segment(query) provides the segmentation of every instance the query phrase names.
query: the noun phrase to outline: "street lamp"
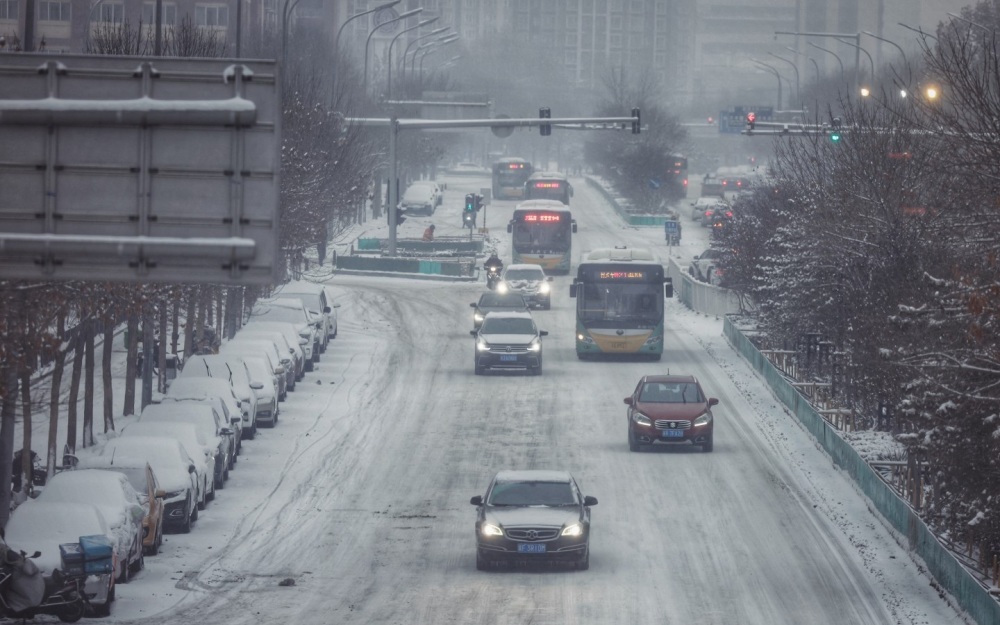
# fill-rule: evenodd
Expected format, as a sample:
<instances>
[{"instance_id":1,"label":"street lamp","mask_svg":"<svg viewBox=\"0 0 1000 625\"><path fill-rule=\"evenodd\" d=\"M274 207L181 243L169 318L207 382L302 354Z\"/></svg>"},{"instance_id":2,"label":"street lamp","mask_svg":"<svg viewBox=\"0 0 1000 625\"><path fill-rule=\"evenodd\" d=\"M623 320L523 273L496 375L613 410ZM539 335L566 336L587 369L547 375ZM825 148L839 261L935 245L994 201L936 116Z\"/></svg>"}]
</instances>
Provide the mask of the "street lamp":
<instances>
[{"instance_id":1,"label":"street lamp","mask_svg":"<svg viewBox=\"0 0 1000 625\"><path fill-rule=\"evenodd\" d=\"M411 59L411 63L410 72L411 76L417 71L416 62L416 58L419 52L440 44L446 40L459 37L458 33L449 33L441 36L434 40L435 41L426 42L417 46Z\"/></svg>"},{"instance_id":2,"label":"street lamp","mask_svg":"<svg viewBox=\"0 0 1000 625\"><path fill-rule=\"evenodd\" d=\"M819 46L811 42L807 42L807 45L811 46L820 50L828 53L834 56L837 60L840 66L842 82L846 82L844 67L843 63L841 59L837 54L832 51L825 48Z\"/></svg>"},{"instance_id":3,"label":"street lamp","mask_svg":"<svg viewBox=\"0 0 1000 625\"><path fill-rule=\"evenodd\" d=\"M444 45L453 43L459 39L459 35L455 34L441 40L434 42L424 54L421 58L419 64L419 76L423 77L423 62L426 57L439 49Z\"/></svg>"},{"instance_id":4,"label":"street lamp","mask_svg":"<svg viewBox=\"0 0 1000 625\"><path fill-rule=\"evenodd\" d=\"M818 66L818 64L815 59L789 46L785 46L785 49L792 52L797 55L805 56L814 66L815 71L816 75L816 83L819 84L820 80L820 72Z\"/></svg>"},{"instance_id":5,"label":"street lamp","mask_svg":"<svg viewBox=\"0 0 1000 625\"><path fill-rule=\"evenodd\" d=\"M774 57L791 65L794 71L795 75L796 82L795 101L801 108L801 101L799 96L800 90L800 80L799 73L797 66L794 62L790 60L773 53L769 52L767 53Z\"/></svg>"},{"instance_id":6,"label":"street lamp","mask_svg":"<svg viewBox=\"0 0 1000 625\"><path fill-rule=\"evenodd\" d=\"M388 99L392 100L392 67L394 63L392 52L395 41L404 34L431 24L437 21L440 16L421 21L417 24L408 28L403 29L392 39L388 48L387 65L387 88L386 92Z\"/></svg>"},{"instance_id":7,"label":"street lamp","mask_svg":"<svg viewBox=\"0 0 1000 625\"><path fill-rule=\"evenodd\" d=\"M904 51L899 45L892 41L874 34L868 31L863 31L863 33L876 39L882 42L888 43L896 48L900 53L908 73L908 77L907 82L910 82L912 78L910 67ZM880 49L876 50L879 54L881 64L881 56Z\"/></svg>"},{"instance_id":8,"label":"street lamp","mask_svg":"<svg viewBox=\"0 0 1000 625\"><path fill-rule=\"evenodd\" d=\"M281 48L282 52L281 61L282 67L286 61L287 55L287 36L288 32L287 24L290 16L295 7L301 0L285 0L282 12L282 27Z\"/></svg>"},{"instance_id":9,"label":"street lamp","mask_svg":"<svg viewBox=\"0 0 1000 625\"><path fill-rule=\"evenodd\" d=\"M406 47L402 56L399 71L401 77L405 76L406 69L407 57L412 46L421 40L436 35L440 35L446 31L450 30L451 26L444 26L425 34L414 38Z\"/></svg>"},{"instance_id":10,"label":"street lamp","mask_svg":"<svg viewBox=\"0 0 1000 625\"><path fill-rule=\"evenodd\" d=\"M417 14L423 11L422 7L414 9L402 13L394 18L378 24L370 31L366 40L365 49L363 84L363 92L367 95L368 77L368 54L369 46L372 36L378 29L387 24L393 23L407 18Z\"/></svg>"},{"instance_id":11,"label":"street lamp","mask_svg":"<svg viewBox=\"0 0 1000 625\"><path fill-rule=\"evenodd\" d=\"M390 8L400 3L402 0L393 0L380 5L379 5L372 9L358 13L347 18L339 28L334 40L334 52L339 55L339 42L343 31L347 24L356 19L376 12Z\"/></svg>"},{"instance_id":12,"label":"street lamp","mask_svg":"<svg viewBox=\"0 0 1000 625\"><path fill-rule=\"evenodd\" d=\"M778 70L773 66L756 59L751 58L751 61L758 65L768 69L770 71L777 77L778 81L777 104L775 111L782 109L782 103L783 99L782 94L782 78Z\"/></svg>"},{"instance_id":13,"label":"street lamp","mask_svg":"<svg viewBox=\"0 0 1000 625\"><path fill-rule=\"evenodd\" d=\"M837 41L855 48L861 52L863 52L868 59L870 63L871 75L872 82L874 83L875 73L875 69L873 60L870 54L863 48L855 44L845 40L841 39L837 39ZM858 67L855 67L856 71L860 71Z\"/></svg>"}]
</instances>

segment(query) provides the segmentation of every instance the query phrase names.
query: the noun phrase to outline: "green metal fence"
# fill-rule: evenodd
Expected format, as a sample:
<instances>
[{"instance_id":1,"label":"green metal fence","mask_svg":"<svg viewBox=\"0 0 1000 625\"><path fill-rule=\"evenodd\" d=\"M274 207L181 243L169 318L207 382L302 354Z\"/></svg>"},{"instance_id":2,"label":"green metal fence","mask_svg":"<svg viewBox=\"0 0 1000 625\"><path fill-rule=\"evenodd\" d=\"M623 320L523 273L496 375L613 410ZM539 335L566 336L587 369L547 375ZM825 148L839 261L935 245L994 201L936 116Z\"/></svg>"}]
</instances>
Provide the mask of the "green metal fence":
<instances>
[{"instance_id":1,"label":"green metal fence","mask_svg":"<svg viewBox=\"0 0 1000 625\"><path fill-rule=\"evenodd\" d=\"M887 521L899 532L907 538L909 547L924 561L928 570L941 587L951 594L962 608L980 625L997 625L1000 621L1000 604L936 537L908 503L897 495L839 434L790 383L788 379L764 356L727 316L724 321L724 333L731 344L763 377L776 396L816 438L838 466L848 473Z\"/></svg>"}]
</instances>

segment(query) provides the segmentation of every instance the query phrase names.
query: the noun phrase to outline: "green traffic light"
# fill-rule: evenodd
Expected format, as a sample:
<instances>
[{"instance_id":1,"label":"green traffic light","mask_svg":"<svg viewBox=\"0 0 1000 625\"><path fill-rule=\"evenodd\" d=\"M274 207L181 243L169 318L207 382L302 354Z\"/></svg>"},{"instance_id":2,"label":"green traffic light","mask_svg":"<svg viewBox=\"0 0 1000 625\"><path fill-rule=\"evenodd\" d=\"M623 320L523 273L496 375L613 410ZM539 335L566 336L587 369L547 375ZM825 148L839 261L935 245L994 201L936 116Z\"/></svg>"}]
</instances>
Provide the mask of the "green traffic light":
<instances>
[{"instance_id":1,"label":"green traffic light","mask_svg":"<svg viewBox=\"0 0 1000 625\"><path fill-rule=\"evenodd\" d=\"M830 138L832 142L836 143L840 142L841 138L841 134L835 132L830 134Z\"/></svg>"}]
</instances>

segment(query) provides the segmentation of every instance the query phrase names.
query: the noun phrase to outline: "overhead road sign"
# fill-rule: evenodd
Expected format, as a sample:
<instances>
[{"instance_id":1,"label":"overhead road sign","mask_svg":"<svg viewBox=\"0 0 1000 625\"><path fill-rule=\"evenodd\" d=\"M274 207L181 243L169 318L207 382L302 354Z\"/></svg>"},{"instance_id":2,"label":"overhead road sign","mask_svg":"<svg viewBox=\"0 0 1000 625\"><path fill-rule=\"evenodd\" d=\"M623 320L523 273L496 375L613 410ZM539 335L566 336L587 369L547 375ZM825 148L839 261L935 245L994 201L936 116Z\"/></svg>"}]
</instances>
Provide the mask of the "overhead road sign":
<instances>
[{"instance_id":1,"label":"overhead road sign","mask_svg":"<svg viewBox=\"0 0 1000 625\"><path fill-rule=\"evenodd\" d=\"M198 283L270 284L280 276L278 233L280 111L275 62L82 55L0 55L0 253L0 279L42 279Z\"/></svg>"}]
</instances>

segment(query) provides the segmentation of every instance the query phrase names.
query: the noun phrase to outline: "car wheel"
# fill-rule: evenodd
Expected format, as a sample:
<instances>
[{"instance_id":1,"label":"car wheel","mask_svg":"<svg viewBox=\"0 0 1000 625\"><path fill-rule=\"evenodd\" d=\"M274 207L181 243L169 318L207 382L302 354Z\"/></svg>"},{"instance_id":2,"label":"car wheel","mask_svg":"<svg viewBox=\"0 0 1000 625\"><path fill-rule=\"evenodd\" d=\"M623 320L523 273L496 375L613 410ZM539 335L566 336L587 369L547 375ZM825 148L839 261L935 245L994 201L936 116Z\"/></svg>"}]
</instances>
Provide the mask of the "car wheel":
<instances>
[{"instance_id":1,"label":"car wheel","mask_svg":"<svg viewBox=\"0 0 1000 625\"><path fill-rule=\"evenodd\" d=\"M257 429L256 420L253 425L244 431L244 437L248 440L253 440L256 436Z\"/></svg>"},{"instance_id":2,"label":"car wheel","mask_svg":"<svg viewBox=\"0 0 1000 625\"><path fill-rule=\"evenodd\" d=\"M192 523L197 519L197 512L196 507L192 506L189 499L187 509L187 513L185 516L185 520L181 527L181 533L189 534L192 528Z\"/></svg>"},{"instance_id":3,"label":"car wheel","mask_svg":"<svg viewBox=\"0 0 1000 625\"><path fill-rule=\"evenodd\" d=\"M576 570L589 570L589 548L583 557L576 564Z\"/></svg>"},{"instance_id":4,"label":"car wheel","mask_svg":"<svg viewBox=\"0 0 1000 625\"><path fill-rule=\"evenodd\" d=\"M650 354L649 358L651 361L656 362L660 361L662 357L662 354L658 353Z\"/></svg>"},{"instance_id":5,"label":"car wheel","mask_svg":"<svg viewBox=\"0 0 1000 625\"><path fill-rule=\"evenodd\" d=\"M640 446L631 428L628 428L628 438L629 450L632 452L636 452L640 451Z\"/></svg>"},{"instance_id":6,"label":"car wheel","mask_svg":"<svg viewBox=\"0 0 1000 625\"><path fill-rule=\"evenodd\" d=\"M581 352L577 352L577 356L578 360L583 361L585 361L590 359L590 355L586 353Z\"/></svg>"},{"instance_id":7,"label":"car wheel","mask_svg":"<svg viewBox=\"0 0 1000 625\"><path fill-rule=\"evenodd\" d=\"M703 452L712 452L713 448L713 437L709 436L704 444L700 445Z\"/></svg>"},{"instance_id":8,"label":"car wheel","mask_svg":"<svg viewBox=\"0 0 1000 625\"><path fill-rule=\"evenodd\" d=\"M476 560L476 567L478 571L484 571L488 570L489 566L489 562L484 558L482 556L477 549Z\"/></svg>"},{"instance_id":9,"label":"car wheel","mask_svg":"<svg viewBox=\"0 0 1000 625\"><path fill-rule=\"evenodd\" d=\"M532 375L537 376L541 376L542 374L542 363L541 359L539 359L539 363L536 367L532 369Z\"/></svg>"},{"instance_id":10,"label":"car wheel","mask_svg":"<svg viewBox=\"0 0 1000 625\"><path fill-rule=\"evenodd\" d=\"M80 597L78 600L71 603L66 604L57 614L60 621L68 623L75 623L82 619L85 613L87 604L85 600Z\"/></svg>"},{"instance_id":11,"label":"car wheel","mask_svg":"<svg viewBox=\"0 0 1000 625\"><path fill-rule=\"evenodd\" d=\"M474 367L474 374L477 375L483 375L485 369L477 364Z\"/></svg>"},{"instance_id":12,"label":"car wheel","mask_svg":"<svg viewBox=\"0 0 1000 625\"><path fill-rule=\"evenodd\" d=\"M550 310L551 308L551 302L550 300L546 300L543 305L542 308L544 310Z\"/></svg>"},{"instance_id":13,"label":"car wheel","mask_svg":"<svg viewBox=\"0 0 1000 625\"><path fill-rule=\"evenodd\" d=\"M132 568L132 573L136 573L143 570L145 566L144 559L145 554L143 549L140 546L138 558L131 564Z\"/></svg>"},{"instance_id":14,"label":"car wheel","mask_svg":"<svg viewBox=\"0 0 1000 625\"><path fill-rule=\"evenodd\" d=\"M116 580L116 584L128 584L131 578L131 566L126 556L126 561L122 565L122 569L119 575Z\"/></svg>"}]
</instances>

